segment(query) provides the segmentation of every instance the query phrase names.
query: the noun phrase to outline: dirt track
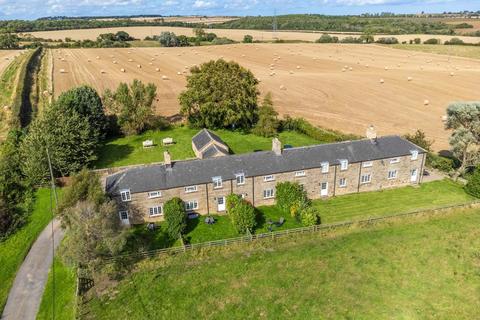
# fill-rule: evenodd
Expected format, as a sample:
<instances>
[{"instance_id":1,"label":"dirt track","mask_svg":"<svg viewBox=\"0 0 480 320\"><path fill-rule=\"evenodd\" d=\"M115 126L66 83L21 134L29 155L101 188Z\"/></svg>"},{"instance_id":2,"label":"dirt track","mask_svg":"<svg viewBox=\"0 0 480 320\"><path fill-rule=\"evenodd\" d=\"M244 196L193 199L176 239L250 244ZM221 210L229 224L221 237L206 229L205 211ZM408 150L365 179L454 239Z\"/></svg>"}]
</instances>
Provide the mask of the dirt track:
<instances>
[{"instance_id":1,"label":"dirt track","mask_svg":"<svg viewBox=\"0 0 480 320\"><path fill-rule=\"evenodd\" d=\"M129 82L136 78L148 82L154 82L158 88L157 113L170 115L179 111L177 96L184 89L189 67L209 60L223 57L227 60L234 60L252 71L261 80L260 89L263 94L270 90L273 94L275 106L280 113L304 117L319 125L348 132L363 134L368 124L375 124L380 134L403 134L419 128L427 132L428 137L434 139L436 150L448 147L448 133L443 128L442 117L448 104L455 100L479 100L480 60L476 60L400 50L373 45L257 44L249 45L214 46L190 48L87 49L57 49L54 53L54 89L56 95L74 86L86 83L94 86L101 92L106 88L114 88L121 82ZM169 79L162 80L163 75Z\"/></svg>"}]
</instances>

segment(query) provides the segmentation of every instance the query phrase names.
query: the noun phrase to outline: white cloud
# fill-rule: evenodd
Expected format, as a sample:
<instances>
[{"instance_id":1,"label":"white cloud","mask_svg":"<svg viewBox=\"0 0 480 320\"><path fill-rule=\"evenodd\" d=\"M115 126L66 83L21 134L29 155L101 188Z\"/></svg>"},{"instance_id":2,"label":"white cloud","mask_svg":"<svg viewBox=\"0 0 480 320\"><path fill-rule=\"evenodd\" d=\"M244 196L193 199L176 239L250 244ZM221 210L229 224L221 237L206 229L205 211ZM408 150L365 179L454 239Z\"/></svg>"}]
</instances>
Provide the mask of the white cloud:
<instances>
[{"instance_id":1,"label":"white cloud","mask_svg":"<svg viewBox=\"0 0 480 320\"><path fill-rule=\"evenodd\" d=\"M197 0L193 3L193 7L199 9L204 9L213 8L217 6L216 2L214 1L207 1L201 0Z\"/></svg>"}]
</instances>

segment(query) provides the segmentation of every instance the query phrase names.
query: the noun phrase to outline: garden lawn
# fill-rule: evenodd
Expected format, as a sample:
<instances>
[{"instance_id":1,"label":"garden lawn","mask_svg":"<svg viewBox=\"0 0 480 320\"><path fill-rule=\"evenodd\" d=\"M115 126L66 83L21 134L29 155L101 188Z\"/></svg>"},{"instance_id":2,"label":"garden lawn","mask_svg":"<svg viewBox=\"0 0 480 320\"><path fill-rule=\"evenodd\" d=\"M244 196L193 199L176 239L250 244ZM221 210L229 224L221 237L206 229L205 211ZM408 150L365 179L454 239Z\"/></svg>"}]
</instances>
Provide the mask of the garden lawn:
<instances>
[{"instance_id":1,"label":"garden lawn","mask_svg":"<svg viewBox=\"0 0 480 320\"><path fill-rule=\"evenodd\" d=\"M465 193L463 186L448 179L431 182L422 184L418 187L407 187L364 193L360 193L341 196L325 200L315 200L314 204L318 209L323 223L328 223L364 219L371 217L386 216L418 210L432 209L444 206L461 204L473 201L475 198Z\"/></svg>"},{"instance_id":2,"label":"garden lawn","mask_svg":"<svg viewBox=\"0 0 480 320\"><path fill-rule=\"evenodd\" d=\"M51 219L50 202L50 189L39 189L36 194L35 204L32 213L27 218L27 223L4 241L0 243L0 315L6 303L9 291L13 283L17 271L31 247L31 246L43 229L47 226Z\"/></svg>"},{"instance_id":3,"label":"garden lawn","mask_svg":"<svg viewBox=\"0 0 480 320\"><path fill-rule=\"evenodd\" d=\"M76 310L77 306L76 293L76 274L74 269L66 266L57 256L54 261L55 267L55 319L62 320L72 320L76 319ZM43 296L39 311L37 315L37 320L49 319L53 319L52 300L53 280L51 269Z\"/></svg>"},{"instance_id":4,"label":"garden lawn","mask_svg":"<svg viewBox=\"0 0 480 320\"><path fill-rule=\"evenodd\" d=\"M246 244L242 246L193 255L189 254L160 258L143 262L116 286L100 297L94 297L86 303L83 313L87 319L381 319L478 319L480 300L479 290L480 276L478 269L480 262L480 211L476 209L458 210L448 214L429 218L422 217L406 218L392 223L351 230L349 233L325 238L317 233L260 244Z\"/></svg>"},{"instance_id":5,"label":"garden lawn","mask_svg":"<svg viewBox=\"0 0 480 320\"><path fill-rule=\"evenodd\" d=\"M163 162L163 152L167 150L171 153L173 160L178 160L192 158L196 157L193 152L191 139L199 130L186 127L173 127L175 128L164 130L148 131L140 135L124 137L108 141L100 150L98 156L98 160L95 165L95 168L100 168L115 167L138 164L145 164L157 162ZM230 148L232 152L237 154L251 152L258 150L271 150L271 139L258 136L251 134L244 134L238 131L218 130L213 132L218 134ZM322 142L304 135L294 132L287 131L280 133L279 137L282 143L291 145L295 147L309 145L318 144ZM174 138L175 144L167 147L162 146L162 140L167 137ZM156 146L149 148L143 148L142 142L146 140L153 140Z\"/></svg>"}]
</instances>

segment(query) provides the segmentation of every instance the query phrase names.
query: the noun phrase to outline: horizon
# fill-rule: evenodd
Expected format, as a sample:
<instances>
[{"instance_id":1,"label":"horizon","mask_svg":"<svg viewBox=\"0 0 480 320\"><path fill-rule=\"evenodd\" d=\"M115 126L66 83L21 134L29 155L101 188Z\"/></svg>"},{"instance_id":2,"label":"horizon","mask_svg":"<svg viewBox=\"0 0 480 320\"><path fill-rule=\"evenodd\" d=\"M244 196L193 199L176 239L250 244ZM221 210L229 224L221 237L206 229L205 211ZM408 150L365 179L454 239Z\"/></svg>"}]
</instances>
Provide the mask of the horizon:
<instances>
[{"instance_id":1,"label":"horizon","mask_svg":"<svg viewBox=\"0 0 480 320\"><path fill-rule=\"evenodd\" d=\"M480 0L471 1L435 0L422 1L418 0L307 0L303 1L285 0L265 0L261 2L257 0L234 0L227 3L216 0L167 0L163 1L149 0L100 0L96 1L84 0L77 1L69 0L49 0L45 1L35 0L0 0L0 20L34 20L40 18L64 16L74 18L88 17L131 16L153 15L164 16L233 16L237 17L250 16L272 16L276 11L276 15L295 14L351 15L372 14L379 14L385 12L397 14L439 14L447 12L480 11Z\"/></svg>"}]
</instances>

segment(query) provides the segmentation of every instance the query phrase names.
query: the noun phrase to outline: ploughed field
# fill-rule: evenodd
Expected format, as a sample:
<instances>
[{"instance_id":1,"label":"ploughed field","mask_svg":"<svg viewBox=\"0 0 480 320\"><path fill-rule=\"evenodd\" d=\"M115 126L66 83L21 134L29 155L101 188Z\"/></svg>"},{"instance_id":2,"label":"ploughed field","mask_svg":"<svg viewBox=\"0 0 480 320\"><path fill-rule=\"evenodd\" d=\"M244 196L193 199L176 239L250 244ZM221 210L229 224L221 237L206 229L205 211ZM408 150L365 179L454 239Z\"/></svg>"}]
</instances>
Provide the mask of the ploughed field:
<instances>
[{"instance_id":1,"label":"ploughed field","mask_svg":"<svg viewBox=\"0 0 480 320\"><path fill-rule=\"evenodd\" d=\"M252 71L259 80L261 93L272 92L276 109L282 114L303 117L318 125L351 133L363 134L367 125L374 124L381 135L390 134L402 134L420 129L424 130L430 139L434 139L436 150L447 148L449 133L444 130L442 119L449 102L466 100L478 100L478 84L480 80L480 60L393 49L385 46L332 44L237 44L225 46L212 46L181 48L122 48L100 49L54 49L54 90L56 95L72 87L83 84L92 85L101 92L107 88L116 88L120 82L130 82L134 79L156 83L157 91L156 113L171 116L179 111L178 94L185 89L186 80L190 67L214 59L234 60Z\"/></svg>"},{"instance_id":2,"label":"ploughed field","mask_svg":"<svg viewBox=\"0 0 480 320\"><path fill-rule=\"evenodd\" d=\"M74 40L96 40L99 34L108 33L115 33L119 31L126 31L132 36L138 39L143 39L147 36L159 35L164 31L168 31L173 32L178 35L194 36L193 28L179 27L153 26L138 26L136 27L122 27L106 28L84 29L66 30L42 31L27 33L39 38L56 40L61 39L63 40L68 37ZM324 31L280 31L274 32L267 30L224 29L213 29L208 28L207 32L212 32L216 34L220 37L227 37L236 41L242 41L244 36L248 34L253 36L254 40L263 41L271 41L275 39L279 39L287 41L295 41L295 40L312 42L318 39ZM433 38L439 39L443 42L447 41L454 37L458 37L467 43L480 43L480 37L457 36L445 35L411 34L404 35L394 35L400 42L404 41L408 42L418 37L423 41ZM359 37L362 33L331 32L327 32L342 39L349 36ZM379 35L374 38L387 37L384 35Z\"/></svg>"}]
</instances>

